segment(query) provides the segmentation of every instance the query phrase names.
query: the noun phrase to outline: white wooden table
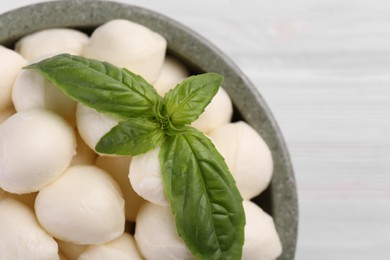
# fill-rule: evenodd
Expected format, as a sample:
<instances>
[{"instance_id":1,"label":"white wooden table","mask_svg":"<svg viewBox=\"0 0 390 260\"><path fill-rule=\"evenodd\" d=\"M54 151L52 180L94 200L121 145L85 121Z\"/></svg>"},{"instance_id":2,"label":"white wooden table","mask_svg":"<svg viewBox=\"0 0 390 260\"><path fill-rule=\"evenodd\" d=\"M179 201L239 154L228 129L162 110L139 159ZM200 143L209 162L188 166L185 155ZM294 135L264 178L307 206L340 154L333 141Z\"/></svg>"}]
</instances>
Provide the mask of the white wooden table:
<instances>
[{"instance_id":1,"label":"white wooden table","mask_svg":"<svg viewBox=\"0 0 390 260\"><path fill-rule=\"evenodd\" d=\"M298 185L300 212L299 238L296 259L303 260L327 260L332 259L375 260L390 259L390 2L386 0L244 0L195 0L187 1L173 0L169 1L149 0L118 0L151 9L167 15L192 28L210 40L236 62L258 88L273 112L283 132L290 150ZM40 1L32 0L16 0L12 1L0 1L0 13L21 6Z\"/></svg>"}]
</instances>

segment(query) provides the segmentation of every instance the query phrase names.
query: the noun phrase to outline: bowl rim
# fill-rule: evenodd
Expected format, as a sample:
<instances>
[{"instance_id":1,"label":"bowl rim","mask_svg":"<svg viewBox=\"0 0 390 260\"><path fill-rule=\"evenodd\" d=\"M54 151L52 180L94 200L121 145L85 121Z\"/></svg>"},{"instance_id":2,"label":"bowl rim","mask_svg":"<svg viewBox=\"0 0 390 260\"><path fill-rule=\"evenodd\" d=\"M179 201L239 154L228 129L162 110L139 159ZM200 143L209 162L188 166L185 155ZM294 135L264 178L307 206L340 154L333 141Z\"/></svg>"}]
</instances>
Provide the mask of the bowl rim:
<instances>
[{"instance_id":1,"label":"bowl rim","mask_svg":"<svg viewBox=\"0 0 390 260\"><path fill-rule=\"evenodd\" d=\"M272 206L271 210L283 247L283 254L277 259L294 259L297 240L298 220L298 209L297 192L293 168L285 141L274 117L265 101L257 89L244 74L233 61L208 40L188 27L164 15L148 9L130 4L111 1L68 0L66 1L51 1L33 4L22 7L0 14L0 44L10 47L18 39L27 34L44 29L63 27L78 28L83 29L96 27L112 19L127 19L141 24L161 34L167 39L169 51L198 70L220 73L225 77L224 86L238 111L245 111L242 115L243 119L259 132L271 149L276 166L269 190ZM207 59L203 59L206 55Z\"/></svg>"}]
</instances>

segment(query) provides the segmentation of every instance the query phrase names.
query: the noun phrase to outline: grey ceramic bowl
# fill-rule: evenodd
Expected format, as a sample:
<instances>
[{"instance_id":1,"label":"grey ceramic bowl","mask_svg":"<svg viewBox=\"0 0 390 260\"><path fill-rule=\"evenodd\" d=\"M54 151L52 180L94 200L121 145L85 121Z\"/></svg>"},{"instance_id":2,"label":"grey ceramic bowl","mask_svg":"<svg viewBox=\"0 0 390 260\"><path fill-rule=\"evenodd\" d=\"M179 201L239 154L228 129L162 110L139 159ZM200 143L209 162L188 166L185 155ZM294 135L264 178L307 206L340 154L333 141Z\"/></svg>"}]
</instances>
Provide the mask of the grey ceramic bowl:
<instances>
[{"instance_id":1,"label":"grey ceramic bowl","mask_svg":"<svg viewBox=\"0 0 390 260\"><path fill-rule=\"evenodd\" d=\"M221 74L225 77L224 86L233 101L235 108L235 119L243 119L255 128L265 139L272 151L274 160L274 174L270 187L254 201L273 216L283 247L283 255L278 259L293 259L296 245L298 214L296 188L292 168L287 149L280 131L269 109L261 96L253 85L233 62L205 39L190 29L160 14L138 7L113 2L101 1L70 0L66 1L46 2L25 7L0 15L0 43L12 48L16 40L25 35L39 30L56 27L70 27L80 29L86 32L90 32L96 27L112 19L121 18L131 20L142 24L163 35L168 41L168 52L185 62L194 72L216 72Z\"/></svg>"}]
</instances>

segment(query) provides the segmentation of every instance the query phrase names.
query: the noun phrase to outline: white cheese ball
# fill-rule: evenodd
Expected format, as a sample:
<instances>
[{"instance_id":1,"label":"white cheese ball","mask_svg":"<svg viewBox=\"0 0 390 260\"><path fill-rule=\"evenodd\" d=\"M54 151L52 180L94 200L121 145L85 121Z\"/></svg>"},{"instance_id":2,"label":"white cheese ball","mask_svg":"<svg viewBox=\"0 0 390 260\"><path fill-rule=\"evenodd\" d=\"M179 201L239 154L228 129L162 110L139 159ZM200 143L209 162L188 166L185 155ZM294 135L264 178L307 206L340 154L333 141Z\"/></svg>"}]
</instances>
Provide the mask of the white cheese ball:
<instances>
[{"instance_id":1,"label":"white cheese ball","mask_svg":"<svg viewBox=\"0 0 390 260\"><path fill-rule=\"evenodd\" d=\"M75 115L77 102L68 97L58 88L36 71L32 70L21 70L15 80L12 91L12 100L16 110L21 111L37 108L46 109L58 114L66 120L73 126L75 125Z\"/></svg>"},{"instance_id":2,"label":"white cheese ball","mask_svg":"<svg viewBox=\"0 0 390 260\"><path fill-rule=\"evenodd\" d=\"M119 19L107 22L96 29L91 36L89 44L85 46L83 54L86 57L109 62L119 67L123 67L128 69L134 73L140 75L150 82L154 82L158 76L164 60L167 43L165 39L160 35L141 25L127 20Z\"/></svg>"},{"instance_id":3,"label":"white cheese ball","mask_svg":"<svg viewBox=\"0 0 390 260\"><path fill-rule=\"evenodd\" d=\"M233 107L232 102L226 91L221 87L220 87L218 91L210 103L205 109L205 111L201 114L199 118L192 123L192 126L201 131L205 133L208 133L217 127L230 122L233 114Z\"/></svg>"},{"instance_id":4,"label":"white cheese ball","mask_svg":"<svg viewBox=\"0 0 390 260\"><path fill-rule=\"evenodd\" d=\"M12 102L11 101L12 86L17 75L23 66L27 65L27 61L20 55L16 52L0 45L0 55L1 59L0 66L0 112L7 108L11 106Z\"/></svg>"},{"instance_id":5,"label":"white cheese ball","mask_svg":"<svg viewBox=\"0 0 390 260\"><path fill-rule=\"evenodd\" d=\"M78 260L106 260L110 259L121 260L141 260L143 259L138 251L138 249L133 237L127 233L123 233L119 238L110 242L104 244L94 245L89 245L83 253L79 256Z\"/></svg>"},{"instance_id":6,"label":"white cheese ball","mask_svg":"<svg viewBox=\"0 0 390 260\"><path fill-rule=\"evenodd\" d=\"M157 91L161 96L164 96L166 92L173 88L184 79L188 77L189 73L186 67L180 62L172 57L168 56L165 59L159 75L157 79L153 85Z\"/></svg>"},{"instance_id":7,"label":"white cheese ball","mask_svg":"<svg viewBox=\"0 0 390 260\"><path fill-rule=\"evenodd\" d=\"M254 259L261 260L272 260L276 259L282 252L282 247L280 239L276 230L274 222L272 217L262 210L259 206L254 203L250 201L243 201L243 205L246 217L245 234L245 238L244 242L242 260L250 260Z\"/></svg>"},{"instance_id":8,"label":"white cheese ball","mask_svg":"<svg viewBox=\"0 0 390 260\"><path fill-rule=\"evenodd\" d=\"M78 102L76 113L76 117L77 127L80 135L86 144L94 151L96 151L95 149L96 145L101 138L115 126L118 124L118 120L112 117L105 114L100 113L93 109Z\"/></svg>"},{"instance_id":9,"label":"white cheese ball","mask_svg":"<svg viewBox=\"0 0 390 260\"><path fill-rule=\"evenodd\" d=\"M59 249L60 253L69 259L78 259L78 258L87 247L89 245L80 245L67 242L61 240L57 240L57 242Z\"/></svg>"},{"instance_id":10,"label":"white cheese ball","mask_svg":"<svg viewBox=\"0 0 390 260\"><path fill-rule=\"evenodd\" d=\"M168 206L169 204L166 196L164 190L163 182L159 159L159 155L160 147L158 147L143 154L141 154L133 157L131 162L128 176L131 184L135 192L145 199L156 204L163 206Z\"/></svg>"},{"instance_id":11,"label":"white cheese ball","mask_svg":"<svg viewBox=\"0 0 390 260\"><path fill-rule=\"evenodd\" d=\"M48 29L39 31L26 36L21 39L16 43L15 48L17 52L30 61L39 59L43 57L53 56L57 54L63 53L67 53L75 55L81 55L82 51L84 47L89 41L89 37L85 34L77 30L65 28L56 28L52 29Z\"/></svg>"},{"instance_id":12,"label":"white cheese ball","mask_svg":"<svg viewBox=\"0 0 390 260\"><path fill-rule=\"evenodd\" d=\"M228 166L236 182L237 187L244 199L250 199L260 194L269 184L272 176L273 166L272 154L266 143L258 133L249 125L242 121L241 122L231 123L220 126L209 133L209 136L221 154L225 159Z\"/></svg>"},{"instance_id":13,"label":"white cheese ball","mask_svg":"<svg viewBox=\"0 0 390 260\"><path fill-rule=\"evenodd\" d=\"M2 111L0 111L0 124L3 123L3 122L17 112L15 110L13 107L9 107L11 108L8 108Z\"/></svg>"},{"instance_id":14,"label":"white cheese ball","mask_svg":"<svg viewBox=\"0 0 390 260\"><path fill-rule=\"evenodd\" d=\"M105 243L117 238L123 233L125 224L124 207L124 201L119 187L106 171L94 166L83 166L82 165L69 167L62 176L39 192L35 202L35 209L38 220L43 227L51 234L58 239L77 244L90 244Z\"/></svg>"},{"instance_id":15,"label":"white cheese ball","mask_svg":"<svg viewBox=\"0 0 390 260\"><path fill-rule=\"evenodd\" d=\"M99 156L96 161L96 165L109 173L119 185L122 191L125 202L125 210L126 220L131 221L135 221L139 209L145 200L136 193L130 183L128 176L131 157L125 157L121 156L117 157L105 156Z\"/></svg>"},{"instance_id":16,"label":"white cheese ball","mask_svg":"<svg viewBox=\"0 0 390 260\"><path fill-rule=\"evenodd\" d=\"M195 259L183 241L178 235L173 214L170 207L164 207L147 202L141 208L137 217L135 233L134 237L141 253L147 260L186 260Z\"/></svg>"},{"instance_id":17,"label":"white cheese ball","mask_svg":"<svg viewBox=\"0 0 390 260\"><path fill-rule=\"evenodd\" d=\"M36 219L32 210L23 204L13 199L0 199L0 259L18 259L41 260L55 260L59 259L58 252L58 247L56 241L40 227Z\"/></svg>"},{"instance_id":18,"label":"white cheese ball","mask_svg":"<svg viewBox=\"0 0 390 260\"><path fill-rule=\"evenodd\" d=\"M20 194L34 192L40 190L59 176L68 166L75 152L76 141L74 132L67 122L59 116L51 112L44 110L34 109L36 110L28 110L16 113L0 125L0 187L9 192Z\"/></svg>"}]
</instances>

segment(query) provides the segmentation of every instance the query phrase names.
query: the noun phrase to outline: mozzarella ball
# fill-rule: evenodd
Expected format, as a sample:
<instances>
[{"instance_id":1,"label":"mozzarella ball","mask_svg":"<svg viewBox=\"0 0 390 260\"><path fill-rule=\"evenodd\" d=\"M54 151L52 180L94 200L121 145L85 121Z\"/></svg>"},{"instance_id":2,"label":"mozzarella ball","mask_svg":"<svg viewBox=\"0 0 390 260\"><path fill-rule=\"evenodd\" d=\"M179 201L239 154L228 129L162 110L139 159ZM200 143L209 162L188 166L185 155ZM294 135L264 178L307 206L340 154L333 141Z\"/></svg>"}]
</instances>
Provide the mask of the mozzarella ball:
<instances>
[{"instance_id":1,"label":"mozzarella ball","mask_svg":"<svg viewBox=\"0 0 390 260\"><path fill-rule=\"evenodd\" d=\"M48 29L39 31L26 36L21 39L16 43L15 48L17 52L30 61L42 58L42 57L53 56L57 54L63 53L67 53L75 55L81 55L82 51L84 47L89 41L89 37L85 34L77 30L65 28L56 28L52 29Z\"/></svg>"},{"instance_id":2,"label":"mozzarella ball","mask_svg":"<svg viewBox=\"0 0 390 260\"><path fill-rule=\"evenodd\" d=\"M69 167L62 176L39 192L35 202L35 209L38 220L45 230L58 239L77 244L86 244L105 243L117 238L123 233L125 224L124 207L124 201L120 189L113 179L105 171L94 166L83 166L82 165Z\"/></svg>"},{"instance_id":3,"label":"mozzarella ball","mask_svg":"<svg viewBox=\"0 0 390 260\"><path fill-rule=\"evenodd\" d=\"M76 140L77 142L76 153L71 162L70 165L93 165L95 162L97 155L83 140L78 132L76 132Z\"/></svg>"},{"instance_id":4,"label":"mozzarella ball","mask_svg":"<svg viewBox=\"0 0 390 260\"><path fill-rule=\"evenodd\" d=\"M153 85L157 91L161 96L164 96L166 92L173 88L184 79L188 77L189 73L186 67L180 62L172 57L168 56L165 59L159 75L157 79Z\"/></svg>"},{"instance_id":5,"label":"mozzarella ball","mask_svg":"<svg viewBox=\"0 0 390 260\"><path fill-rule=\"evenodd\" d=\"M164 191L163 181L162 176L159 159L159 155L160 147L158 147L145 153L140 155L134 156L130 164L129 174L128 176L131 184L135 192L145 199L156 204L163 206L168 206L169 204Z\"/></svg>"},{"instance_id":6,"label":"mozzarella ball","mask_svg":"<svg viewBox=\"0 0 390 260\"><path fill-rule=\"evenodd\" d=\"M118 124L118 121L114 118L110 116L100 113L93 109L78 102L76 113L76 117L77 127L80 135L86 144L94 151L96 151L95 149L96 145L101 138L115 126Z\"/></svg>"},{"instance_id":7,"label":"mozzarella ball","mask_svg":"<svg viewBox=\"0 0 390 260\"><path fill-rule=\"evenodd\" d=\"M260 194L269 184L272 176L273 166L272 154L266 143L262 138L248 123L242 122L231 123L220 126L209 133L209 136L221 154L225 159L228 166L236 182L237 187L244 199L250 199Z\"/></svg>"},{"instance_id":8,"label":"mozzarella ball","mask_svg":"<svg viewBox=\"0 0 390 260\"><path fill-rule=\"evenodd\" d=\"M75 125L75 115L77 102L68 97L58 88L36 71L32 70L21 70L19 73L14 83L12 93L12 100L16 110L21 111L37 108L46 109L58 114L66 120L73 126Z\"/></svg>"},{"instance_id":9,"label":"mozzarella ball","mask_svg":"<svg viewBox=\"0 0 390 260\"><path fill-rule=\"evenodd\" d=\"M144 199L137 194L133 189L128 178L129 168L131 157L123 157L99 156L96 161L96 165L110 174L119 185L122 191L125 202L125 213L127 221L135 221L135 219L139 209L144 201Z\"/></svg>"},{"instance_id":10,"label":"mozzarella ball","mask_svg":"<svg viewBox=\"0 0 390 260\"><path fill-rule=\"evenodd\" d=\"M112 241L105 244L93 245L88 246L84 252L79 256L78 260L105 260L109 259L122 260L141 260L143 259L138 251L136 244L133 237L127 233L123 233L120 237Z\"/></svg>"},{"instance_id":11,"label":"mozzarella ball","mask_svg":"<svg viewBox=\"0 0 390 260\"><path fill-rule=\"evenodd\" d=\"M196 259L192 255L182 239L178 235L173 214L170 207L164 207L147 202L141 208L136 220L136 227L134 236L141 254L148 260L170 260L175 259L179 260Z\"/></svg>"},{"instance_id":12,"label":"mozzarella ball","mask_svg":"<svg viewBox=\"0 0 390 260\"><path fill-rule=\"evenodd\" d=\"M73 259L78 259L78 258L86 248L88 246L86 245L80 245L67 242L61 240L57 240L57 241L59 248L60 253L61 253L66 257L72 260Z\"/></svg>"},{"instance_id":13,"label":"mozzarella ball","mask_svg":"<svg viewBox=\"0 0 390 260\"><path fill-rule=\"evenodd\" d=\"M164 60L167 43L165 39L160 35L141 25L127 20L118 19L107 22L96 29L91 36L90 42L85 48L83 54L86 57L109 62L117 66L126 68L136 74L140 75L150 82L154 82L158 76Z\"/></svg>"},{"instance_id":14,"label":"mozzarella ball","mask_svg":"<svg viewBox=\"0 0 390 260\"><path fill-rule=\"evenodd\" d=\"M54 239L41 228L36 219L32 210L23 204L15 200L7 198L9 199L0 199L0 259L18 259L41 260L52 260L59 259L58 252L58 246Z\"/></svg>"},{"instance_id":15,"label":"mozzarella ball","mask_svg":"<svg viewBox=\"0 0 390 260\"><path fill-rule=\"evenodd\" d=\"M13 107L9 107L11 108L8 108L2 111L0 111L0 124L3 123L3 122L17 112L15 110Z\"/></svg>"},{"instance_id":16,"label":"mozzarella ball","mask_svg":"<svg viewBox=\"0 0 390 260\"><path fill-rule=\"evenodd\" d=\"M37 110L28 110L16 113L0 125L0 187L9 192L16 193L28 193L38 191L58 177L68 166L75 152L76 141L73 129L59 116L49 111L36 109Z\"/></svg>"},{"instance_id":17,"label":"mozzarella ball","mask_svg":"<svg viewBox=\"0 0 390 260\"><path fill-rule=\"evenodd\" d=\"M281 254L282 250L282 246L272 217L265 212L258 206L254 203L250 201L244 201L243 205L246 217L245 236L242 259L245 260L250 260L254 259L263 260L271 260L276 259Z\"/></svg>"},{"instance_id":18,"label":"mozzarella ball","mask_svg":"<svg viewBox=\"0 0 390 260\"><path fill-rule=\"evenodd\" d=\"M224 89L221 86L218 91L210 103L206 108L204 112L201 114L199 118L192 123L192 126L201 131L205 133L208 133L217 127L221 125L226 124L230 122L233 114L233 107L232 102L230 98Z\"/></svg>"},{"instance_id":19,"label":"mozzarella ball","mask_svg":"<svg viewBox=\"0 0 390 260\"><path fill-rule=\"evenodd\" d=\"M0 112L12 105L11 98L12 86L17 75L21 68L27 64L27 61L20 55L16 52L0 45L0 55L1 59L0 66Z\"/></svg>"}]
</instances>

